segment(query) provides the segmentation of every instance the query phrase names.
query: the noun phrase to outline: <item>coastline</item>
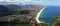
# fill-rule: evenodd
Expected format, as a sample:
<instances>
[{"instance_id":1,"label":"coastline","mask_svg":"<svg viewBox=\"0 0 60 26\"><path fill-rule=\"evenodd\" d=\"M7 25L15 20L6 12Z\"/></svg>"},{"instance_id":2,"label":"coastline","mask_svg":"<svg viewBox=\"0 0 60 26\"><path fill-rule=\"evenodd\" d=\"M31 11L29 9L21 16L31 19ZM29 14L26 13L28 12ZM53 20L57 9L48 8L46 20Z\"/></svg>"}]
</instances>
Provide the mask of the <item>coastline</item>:
<instances>
[{"instance_id":1,"label":"coastline","mask_svg":"<svg viewBox=\"0 0 60 26\"><path fill-rule=\"evenodd\" d=\"M42 12L46 7L42 8L37 14L36 19L37 23L44 23L40 21L39 18Z\"/></svg>"}]
</instances>

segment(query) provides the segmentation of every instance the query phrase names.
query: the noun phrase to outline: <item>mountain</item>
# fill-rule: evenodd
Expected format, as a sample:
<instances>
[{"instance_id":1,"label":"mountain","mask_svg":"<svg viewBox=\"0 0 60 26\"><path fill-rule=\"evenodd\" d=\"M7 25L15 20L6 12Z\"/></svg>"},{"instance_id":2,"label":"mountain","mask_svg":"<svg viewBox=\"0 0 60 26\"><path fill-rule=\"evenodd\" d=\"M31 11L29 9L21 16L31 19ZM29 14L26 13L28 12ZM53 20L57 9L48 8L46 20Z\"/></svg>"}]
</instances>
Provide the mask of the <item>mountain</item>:
<instances>
[{"instance_id":1,"label":"mountain","mask_svg":"<svg viewBox=\"0 0 60 26\"><path fill-rule=\"evenodd\" d=\"M8 5L6 5L4 6L11 10L16 11L20 11L22 9L27 9L36 8L34 9L41 7L37 5L28 4L24 5L20 5L10 4Z\"/></svg>"},{"instance_id":2,"label":"mountain","mask_svg":"<svg viewBox=\"0 0 60 26\"><path fill-rule=\"evenodd\" d=\"M11 4L7 5L0 5L0 12L1 10L0 15L9 15L20 14L20 11L29 10L35 10L40 8L40 6L36 5L30 5L32 4L27 5L29 4L24 5L20 5Z\"/></svg>"},{"instance_id":3,"label":"mountain","mask_svg":"<svg viewBox=\"0 0 60 26\"><path fill-rule=\"evenodd\" d=\"M14 11L22 9L22 7L18 5L10 4L8 5L6 5L4 6L11 10L15 10Z\"/></svg>"},{"instance_id":4,"label":"mountain","mask_svg":"<svg viewBox=\"0 0 60 26\"><path fill-rule=\"evenodd\" d=\"M13 15L15 15L13 14L17 11L13 11L15 8L12 10L12 8L9 8L3 5L0 5L0 17L4 16Z\"/></svg>"},{"instance_id":5,"label":"mountain","mask_svg":"<svg viewBox=\"0 0 60 26\"><path fill-rule=\"evenodd\" d=\"M9 9L6 7L2 5L0 5L0 16L4 16L8 15L8 13Z\"/></svg>"},{"instance_id":6,"label":"mountain","mask_svg":"<svg viewBox=\"0 0 60 26\"><path fill-rule=\"evenodd\" d=\"M6 11L4 12L8 11L7 7L3 6L4 5L0 5L0 11Z\"/></svg>"}]
</instances>

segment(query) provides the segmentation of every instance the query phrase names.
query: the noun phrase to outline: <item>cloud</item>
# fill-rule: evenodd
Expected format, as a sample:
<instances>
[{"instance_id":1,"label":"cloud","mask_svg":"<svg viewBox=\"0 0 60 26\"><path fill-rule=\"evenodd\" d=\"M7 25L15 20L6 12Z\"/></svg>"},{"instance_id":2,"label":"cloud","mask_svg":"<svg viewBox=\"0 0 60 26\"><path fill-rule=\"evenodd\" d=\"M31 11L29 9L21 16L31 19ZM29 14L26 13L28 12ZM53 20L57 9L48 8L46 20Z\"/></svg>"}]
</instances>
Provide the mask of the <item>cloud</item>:
<instances>
[{"instance_id":1,"label":"cloud","mask_svg":"<svg viewBox=\"0 0 60 26\"><path fill-rule=\"evenodd\" d=\"M41 3L37 1L39 0L0 0L0 2L6 2L18 4L39 4Z\"/></svg>"},{"instance_id":2,"label":"cloud","mask_svg":"<svg viewBox=\"0 0 60 26\"><path fill-rule=\"evenodd\" d=\"M0 0L0 2L8 2L14 4L31 4L42 5L60 5L60 0Z\"/></svg>"}]
</instances>

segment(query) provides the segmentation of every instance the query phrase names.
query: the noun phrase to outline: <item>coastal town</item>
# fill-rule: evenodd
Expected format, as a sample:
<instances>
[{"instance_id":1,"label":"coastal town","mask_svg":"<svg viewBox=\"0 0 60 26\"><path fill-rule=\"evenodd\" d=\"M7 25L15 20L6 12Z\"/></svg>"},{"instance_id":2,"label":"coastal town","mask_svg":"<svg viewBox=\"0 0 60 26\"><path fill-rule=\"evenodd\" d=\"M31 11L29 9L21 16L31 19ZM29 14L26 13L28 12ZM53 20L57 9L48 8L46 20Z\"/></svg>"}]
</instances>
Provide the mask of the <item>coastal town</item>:
<instances>
[{"instance_id":1,"label":"coastal town","mask_svg":"<svg viewBox=\"0 0 60 26\"><path fill-rule=\"evenodd\" d=\"M19 14L14 15L16 14L12 15L13 14L5 16L4 16L0 18L0 22L5 23L3 22L12 23L21 23L21 22L25 23L38 24L37 20L40 20L38 19L40 18L36 19L36 17L39 11L43 8L45 7L43 6L39 6L35 7L35 6L31 8L29 5L28 7L22 8L19 12ZM0 7L4 7L3 5L0 5ZM2 9L4 8L0 8ZM4 12L4 11L3 10L3 12ZM14 10L14 12L15 12L15 11Z\"/></svg>"}]
</instances>

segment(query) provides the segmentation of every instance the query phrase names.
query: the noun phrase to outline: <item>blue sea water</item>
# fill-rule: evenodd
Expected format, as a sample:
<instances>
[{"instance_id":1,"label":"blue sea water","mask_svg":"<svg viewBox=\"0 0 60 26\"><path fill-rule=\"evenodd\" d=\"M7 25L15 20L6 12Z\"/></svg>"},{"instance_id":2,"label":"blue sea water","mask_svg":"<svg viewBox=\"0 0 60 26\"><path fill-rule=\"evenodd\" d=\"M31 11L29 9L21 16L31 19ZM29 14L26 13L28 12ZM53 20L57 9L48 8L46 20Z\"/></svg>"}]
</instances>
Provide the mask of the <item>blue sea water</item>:
<instances>
[{"instance_id":1,"label":"blue sea water","mask_svg":"<svg viewBox=\"0 0 60 26\"><path fill-rule=\"evenodd\" d=\"M49 6L45 8L41 14L39 18L40 21L44 21L44 22L52 24L53 22L54 24L54 19L58 17L60 14L60 6Z\"/></svg>"}]
</instances>

